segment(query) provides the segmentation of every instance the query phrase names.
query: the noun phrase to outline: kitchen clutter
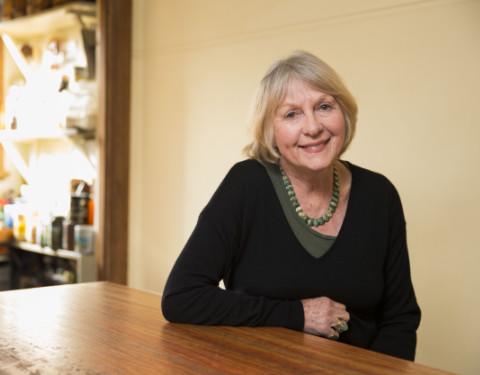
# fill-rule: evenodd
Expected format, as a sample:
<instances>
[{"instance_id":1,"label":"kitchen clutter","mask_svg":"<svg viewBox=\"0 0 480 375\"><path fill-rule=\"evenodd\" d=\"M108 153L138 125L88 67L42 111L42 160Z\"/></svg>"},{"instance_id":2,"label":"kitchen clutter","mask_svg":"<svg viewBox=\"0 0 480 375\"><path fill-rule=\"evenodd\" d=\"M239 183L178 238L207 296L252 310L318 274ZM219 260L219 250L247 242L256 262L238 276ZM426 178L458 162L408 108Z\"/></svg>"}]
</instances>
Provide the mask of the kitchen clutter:
<instances>
[{"instance_id":1,"label":"kitchen clutter","mask_svg":"<svg viewBox=\"0 0 480 375\"><path fill-rule=\"evenodd\" d=\"M32 15L47 9L67 4L76 0L2 0L0 3L0 12L1 20L4 21L9 20L27 15ZM95 0L86 0L88 1L95 2Z\"/></svg>"},{"instance_id":2,"label":"kitchen clutter","mask_svg":"<svg viewBox=\"0 0 480 375\"><path fill-rule=\"evenodd\" d=\"M32 49L28 44L24 44L18 52L6 35L3 36L5 44L12 54L18 60L17 65L22 67L22 74L13 78L8 88L5 100L5 129L17 129L27 131L36 129L40 120L43 130L53 131L57 130L76 129L80 131L87 131L95 129L98 108L97 89L96 82L89 78L88 69L81 60L82 54L77 50L82 47L74 40L64 40L53 38L48 44L43 52L39 62L31 59L28 51Z\"/></svg>"},{"instance_id":3,"label":"kitchen clutter","mask_svg":"<svg viewBox=\"0 0 480 375\"><path fill-rule=\"evenodd\" d=\"M68 31L62 30L41 38L20 36L15 33L2 33L1 38L15 66L9 75L10 79L6 82L5 111L4 120L1 125L3 129L17 129L25 131L39 130L39 122L43 131L51 131L74 129L80 132L95 130L98 107L97 87L95 79L95 67L96 25L84 23L79 13L79 26Z\"/></svg>"},{"instance_id":4,"label":"kitchen clutter","mask_svg":"<svg viewBox=\"0 0 480 375\"><path fill-rule=\"evenodd\" d=\"M98 177L98 143L96 137L98 110L98 89L95 74L95 52L98 48L96 6L95 1L42 0L0 1L0 44L4 54L0 57L3 88L0 92L0 143L5 156L6 178L0 180L1 189L10 189L0 199L0 268L0 289L3 279L12 289L64 283L96 280L94 212L94 184Z\"/></svg>"},{"instance_id":5,"label":"kitchen clutter","mask_svg":"<svg viewBox=\"0 0 480 375\"><path fill-rule=\"evenodd\" d=\"M70 186L70 204L68 210L55 209L55 206L47 211L39 209L29 194L28 186L23 185L21 189L22 195L10 201L6 200L0 201L1 212L0 219L0 224L8 234L6 240L12 238L17 241L24 242L50 248L54 250L68 250L90 255L94 253L94 238L93 213L94 207L92 185L82 180L72 180Z\"/></svg>"}]
</instances>

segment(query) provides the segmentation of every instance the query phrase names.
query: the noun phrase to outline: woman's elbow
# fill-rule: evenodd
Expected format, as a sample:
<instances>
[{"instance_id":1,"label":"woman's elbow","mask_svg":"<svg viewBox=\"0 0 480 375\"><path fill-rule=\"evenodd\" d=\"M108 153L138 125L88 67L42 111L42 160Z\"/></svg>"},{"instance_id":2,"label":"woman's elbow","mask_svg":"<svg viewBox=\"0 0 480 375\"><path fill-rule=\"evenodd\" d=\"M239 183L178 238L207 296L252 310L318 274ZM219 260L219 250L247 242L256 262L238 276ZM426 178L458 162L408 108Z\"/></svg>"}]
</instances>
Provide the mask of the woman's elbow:
<instances>
[{"instance_id":1,"label":"woman's elbow","mask_svg":"<svg viewBox=\"0 0 480 375\"><path fill-rule=\"evenodd\" d=\"M162 313L165 319L170 322L178 322L178 314L175 310L175 305L171 298L168 294L164 294L162 297L161 305Z\"/></svg>"}]
</instances>

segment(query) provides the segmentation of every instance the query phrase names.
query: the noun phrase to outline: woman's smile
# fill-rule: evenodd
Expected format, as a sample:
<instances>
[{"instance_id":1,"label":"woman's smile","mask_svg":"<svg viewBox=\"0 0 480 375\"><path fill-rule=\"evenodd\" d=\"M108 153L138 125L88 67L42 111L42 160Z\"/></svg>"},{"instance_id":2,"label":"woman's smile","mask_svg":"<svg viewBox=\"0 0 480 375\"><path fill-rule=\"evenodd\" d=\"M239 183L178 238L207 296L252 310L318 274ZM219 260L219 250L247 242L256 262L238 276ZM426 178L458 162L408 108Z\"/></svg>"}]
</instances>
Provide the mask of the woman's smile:
<instances>
[{"instance_id":1,"label":"woman's smile","mask_svg":"<svg viewBox=\"0 0 480 375\"><path fill-rule=\"evenodd\" d=\"M300 148L304 150L305 152L310 153L315 153L323 151L330 140L330 138L328 139L323 141L313 142L308 144L297 146Z\"/></svg>"}]
</instances>

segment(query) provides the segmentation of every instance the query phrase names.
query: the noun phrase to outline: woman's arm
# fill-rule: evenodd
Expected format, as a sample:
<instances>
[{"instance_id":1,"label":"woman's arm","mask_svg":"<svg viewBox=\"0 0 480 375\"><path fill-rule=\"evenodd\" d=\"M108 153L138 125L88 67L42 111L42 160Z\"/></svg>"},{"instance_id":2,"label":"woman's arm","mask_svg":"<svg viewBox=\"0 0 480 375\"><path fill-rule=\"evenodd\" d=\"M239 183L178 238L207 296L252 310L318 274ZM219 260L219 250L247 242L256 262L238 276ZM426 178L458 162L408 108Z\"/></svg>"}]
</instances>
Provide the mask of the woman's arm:
<instances>
[{"instance_id":1,"label":"woman's arm","mask_svg":"<svg viewBox=\"0 0 480 375\"><path fill-rule=\"evenodd\" d=\"M224 239L230 235L226 233L218 233L218 229L204 214L200 219L193 233L173 268L167 281L162 299L162 310L165 318L171 322L212 325L247 326L280 326L298 330L303 329L303 309L300 301L271 300L261 296L253 296L243 293L226 290L219 288L219 282L234 264L234 255Z\"/></svg>"},{"instance_id":2,"label":"woman's arm","mask_svg":"<svg viewBox=\"0 0 480 375\"><path fill-rule=\"evenodd\" d=\"M257 186L255 178L251 184L252 175L257 176L259 165L253 167L251 163L232 168L200 216L197 225L169 275L162 298L162 310L166 319L172 322L213 325L252 326L280 326L302 331L304 323L303 310L301 301L275 300L219 288L219 282L235 270L235 263L241 253L242 242L248 235L249 218L245 208L253 205L248 202L256 196L251 190L251 186Z\"/></svg>"},{"instance_id":3,"label":"woman's arm","mask_svg":"<svg viewBox=\"0 0 480 375\"><path fill-rule=\"evenodd\" d=\"M383 300L377 312L378 335L371 347L372 350L414 361L416 345L416 331L420 322L421 312L417 303L411 279L409 259L407 247L405 222L402 207L397 193L392 205L390 225L390 246L386 260L384 270L385 280Z\"/></svg>"}]
</instances>

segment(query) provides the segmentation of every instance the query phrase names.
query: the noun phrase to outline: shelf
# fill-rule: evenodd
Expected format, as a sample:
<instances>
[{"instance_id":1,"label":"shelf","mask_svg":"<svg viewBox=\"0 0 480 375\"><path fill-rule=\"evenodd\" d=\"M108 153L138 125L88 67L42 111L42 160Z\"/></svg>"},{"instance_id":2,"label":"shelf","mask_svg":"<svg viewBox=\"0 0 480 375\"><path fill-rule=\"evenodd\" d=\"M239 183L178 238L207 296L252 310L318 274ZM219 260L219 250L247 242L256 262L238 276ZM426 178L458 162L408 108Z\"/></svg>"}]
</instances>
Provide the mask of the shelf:
<instances>
[{"instance_id":1,"label":"shelf","mask_svg":"<svg viewBox=\"0 0 480 375\"><path fill-rule=\"evenodd\" d=\"M26 242L18 241L12 241L11 247L17 248L23 250L40 254L57 257L65 259L78 260L82 258L92 257L94 255L85 255L75 251L62 249L54 250L49 247L43 247L39 245Z\"/></svg>"},{"instance_id":2,"label":"shelf","mask_svg":"<svg viewBox=\"0 0 480 375\"><path fill-rule=\"evenodd\" d=\"M62 249L54 250L48 247L43 247L39 245L20 241L12 241L9 247L33 253L65 259L75 262L76 282L84 282L95 281L97 280L96 271L96 260L95 255L87 255L74 251Z\"/></svg>"},{"instance_id":3,"label":"shelf","mask_svg":"<svg viewBox=\"0 0 480 375\"><path fill-rule=\"evenodd\" d=\"M2 98L4 109L0 133L0 142L6 154L29 188L24 190L30 194L28 203L45 216L50 210L59 209L66 212L68 208L71 180L83 180L94 185L98 180L98 153L99 143L96 138L98 91L95 70L95 53L98 49L97 14L97 3L90 1L75 1L30 15L0 22L0 46L3 50L1 76L3 83ZM94 281L97 277L97 265L96 256L63 249L56 250L27 242L14 241L9 243L10 255L19 253L23 257L47 262L56 257L59 263L67 263L74 267L77 282Z\"/></svg>"},{"instance_id":4,"label":"shelf","mask_svg":"<svg viewBox=\"0 0 480 375\"><path fill-rule=\"evenodd\" d=\"M38 140L67 139L76 138L87 139L91 139L95 137L95 129L88 130L84 130L72 128L73 129L63 129L46 131L41 129L36 131L28 130L9 130L11 129L4 130L0 130L0 142L8 141L9 142L28 142Z\"/></svg>"},{"instance_id":5,"label":"shelf","mask_svg":"<svg viewBox=\"0 0 480 375\"><path fill-rule=\"evenodd\" d=\"M51 180L44 178L48 176L54 179L56 186L67 186L70 179L83 179L91 182L96 176L97 165L95 133L94 129L87 131L72 129L62 130L58 129L54 131L0 130L0 142L13 164L28 184L38 187L51 184ZM52 170L58 172L52 175Z\"/></svg>"},{"instance_id":6,"label":"shelf","mask_svg":"<svg viewBox=\"0 0 480 375\"><path fill-rule=\"evenodd\" d=\"M48 9L38 13L6 21L0 23L0 33L8 33L12 38L21 39L27 39L33 34L41 34L48 30L52 31L70 28L72 24L76 23L87 28L96 23L96 4L91 2L73 2L68 4Z\"/></svg>"},{"instance_id":7,"label":"shelf","mask_svg":"<svg viewBox=\"0 0 480 375\"><path fill-rule=\"evenodd\" d=\"M0 141L6 153L27 184L44 189L49 175L51 185L64 186L68 183L67 179L83 179L90 182L97 178L97 142L95 142L98 103L94 61L96 45L95 34L97 5L93 2L77 1L40 12L0 23L0 35L3 41L3 46L9 53L4 55L3 74L4 87L2 99L5 105L5 112L2 121L4 130L0 130ZM52 51L47 48L50 38L61 40L59 51ZM31 47L30 59L26 57L21 51L22 43ZM25 83L9 83L20 74ZM75 74L86 69L86 80ZM69 82L61 92L61 83Z\"/></svg>"}]
</instances>

